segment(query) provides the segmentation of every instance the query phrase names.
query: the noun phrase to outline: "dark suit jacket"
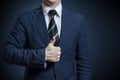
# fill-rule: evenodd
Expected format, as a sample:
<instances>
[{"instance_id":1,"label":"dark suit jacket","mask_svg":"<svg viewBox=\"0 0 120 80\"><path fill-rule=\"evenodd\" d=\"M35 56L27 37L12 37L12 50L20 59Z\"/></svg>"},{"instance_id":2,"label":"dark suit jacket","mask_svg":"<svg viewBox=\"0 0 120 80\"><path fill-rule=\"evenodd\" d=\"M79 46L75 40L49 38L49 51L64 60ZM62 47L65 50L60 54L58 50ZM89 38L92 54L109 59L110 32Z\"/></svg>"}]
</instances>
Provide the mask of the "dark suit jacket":
<instances>
[{"instance_id":1,"label":"dark suit jacket","mask_svg":"<svg viewBox=\"0 0 120 80\"><path fill-rule=\"evenodd\" d=\"M52 80L53 75L55 76L57 80L89 80L90 73L91 71L90 56L88 52L87 45L87 41L86 28L84 24L84 21L83 16L80 15L67 10L63 8L62 15L62 24L60 40L59 45L61 47L62 53L61 57L59 62L53 63L47 63L47 65L46 69L44 68L45 60L45 49L50 41L50 38L49 40L47 29L44 17L42 8L40 6L39 8L26 12L23 13L18 16L13 28L3 49L3 59L10 63L26 67L25 73L24 80Z\"/></svg>"}]
</instances>

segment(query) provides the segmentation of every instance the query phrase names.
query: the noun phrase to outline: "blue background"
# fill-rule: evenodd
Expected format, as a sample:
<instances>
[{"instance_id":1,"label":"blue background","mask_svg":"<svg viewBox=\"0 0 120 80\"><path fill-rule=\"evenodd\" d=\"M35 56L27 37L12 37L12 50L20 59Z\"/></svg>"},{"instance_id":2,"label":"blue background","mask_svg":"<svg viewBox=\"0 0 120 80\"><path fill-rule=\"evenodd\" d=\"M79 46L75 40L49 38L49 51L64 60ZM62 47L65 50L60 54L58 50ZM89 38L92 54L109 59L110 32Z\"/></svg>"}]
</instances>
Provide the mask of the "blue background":
<instances>
[{"instance_id":1,"label":"blue background","mask_svg":"<svg viewBox=\"0 0 120 80\"><path fill-rule=\"evenodd\" d=\"M117 1L107 0L62 0L63 4L63 6L71 10L81 14L85 17L88 28L89 45L89 49L92 56L92 57L93 65L92 63L93 69L93 80L120 80L120 37L120 13L119 3ZM16 17L19 13L33 9L41 5L41 0L1 0L0 5L0 48L2 47L9 33L12 28L15 21ZM24 75L24 67L22 67L6 63L0 58L0 80L22 80Z\"/></svg>"}]
</instances>

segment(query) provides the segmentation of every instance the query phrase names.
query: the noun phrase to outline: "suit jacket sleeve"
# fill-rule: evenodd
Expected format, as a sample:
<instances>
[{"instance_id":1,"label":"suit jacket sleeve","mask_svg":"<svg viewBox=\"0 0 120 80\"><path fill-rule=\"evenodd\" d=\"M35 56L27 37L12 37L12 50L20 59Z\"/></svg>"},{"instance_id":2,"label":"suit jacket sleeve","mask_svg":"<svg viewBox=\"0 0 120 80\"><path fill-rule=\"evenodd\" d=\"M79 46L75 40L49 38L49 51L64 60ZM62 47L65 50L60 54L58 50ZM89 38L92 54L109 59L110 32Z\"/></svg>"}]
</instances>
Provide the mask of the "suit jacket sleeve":
<instances>
[{"instance_id":1,"label":"suit jacket sleeve","mask_svg":"<svg viewBox=\"0 0 120 80\"><path fill-rule=\"evenodd\" d=\"M17 19L11 32L5 45L2 50L2 56L4 60L10 63L19 65L28 67L37 68L44 68L45 58L45 51L44 47L43 49L25 49L25 45L27 41L26 38L27 36L24 23L22 17L19 15L17 18Z\"/></svg>"},{"instance_id":2,"label":"suit jacket sleeve","mask_svg":"<svg viewBox=\"0 0 120 80\"><path fill-rule=\"evenodd\" d=\"M78 80L90 80L91 74L91 59L90 55L88 51L87 38L87 32L83 17L82 18L82 24L80 24L80 28L78 40L77 45L77 54L76 58L77 68L77 76Z\"/></svg>"}]
</instances>

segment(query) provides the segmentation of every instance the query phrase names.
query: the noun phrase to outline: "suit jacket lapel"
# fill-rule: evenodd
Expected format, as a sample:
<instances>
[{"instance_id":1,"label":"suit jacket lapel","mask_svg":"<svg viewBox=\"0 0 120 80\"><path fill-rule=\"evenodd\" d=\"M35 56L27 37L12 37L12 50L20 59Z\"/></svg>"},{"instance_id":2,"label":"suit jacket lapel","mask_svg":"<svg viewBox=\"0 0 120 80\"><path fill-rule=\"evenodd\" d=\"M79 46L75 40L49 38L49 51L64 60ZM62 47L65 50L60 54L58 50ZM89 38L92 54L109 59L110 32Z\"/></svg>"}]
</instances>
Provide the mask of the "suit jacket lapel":
<instances>
[{"instance_id":1,"label":"suit jacket lapel","mask_svg":"<svg viewBox=\"0 0 120 80\"><path fill-rule=\"evenodd\" d=\"M40 8L36 9L36 11L34 17L34 21L36 25L37 29L39 32L42 40L44 41L45 45L49 45L48 44L50 41L47 30L47 28L44 16L43 11L41 5Z\"/></svg>"},{"instance_id":2,"label":"suit jacket lapel","mask_svg":"<svg viewBox=\"0 0 120 80\"><path fill-rule=\"evenodd\" d=\"M70 17L64 9L63 8L62 15L62 19L61 32L60 41L59 45L60 47L64 47L65 45L65 41L66 43L67 38L69 35L68 31L70 26L69 23L70 25Z\"/></svg>"}]
</instances>

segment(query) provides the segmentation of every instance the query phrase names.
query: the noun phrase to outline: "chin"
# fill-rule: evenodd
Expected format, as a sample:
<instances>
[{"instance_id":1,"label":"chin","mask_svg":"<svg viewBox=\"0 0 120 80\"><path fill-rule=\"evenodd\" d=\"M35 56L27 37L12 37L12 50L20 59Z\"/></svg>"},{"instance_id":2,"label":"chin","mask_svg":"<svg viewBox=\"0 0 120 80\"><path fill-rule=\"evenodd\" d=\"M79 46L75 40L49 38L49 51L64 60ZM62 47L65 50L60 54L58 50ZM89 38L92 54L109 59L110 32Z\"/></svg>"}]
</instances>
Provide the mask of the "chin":
<instances>
[{"instance_id":1,"label":"chin","mask_svg":"<svg viewBox=\"0 0 120 80\"><path fill-rule=\"evenodd\" d=\"M50 2L50 3L54 3L58 1L59 0L46 0Z\"/></svg>"}]
</instances>

